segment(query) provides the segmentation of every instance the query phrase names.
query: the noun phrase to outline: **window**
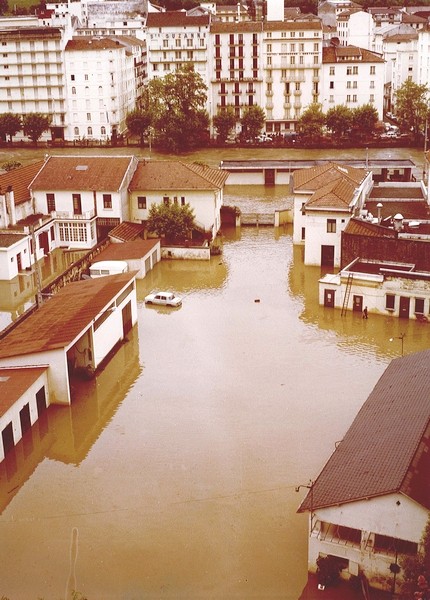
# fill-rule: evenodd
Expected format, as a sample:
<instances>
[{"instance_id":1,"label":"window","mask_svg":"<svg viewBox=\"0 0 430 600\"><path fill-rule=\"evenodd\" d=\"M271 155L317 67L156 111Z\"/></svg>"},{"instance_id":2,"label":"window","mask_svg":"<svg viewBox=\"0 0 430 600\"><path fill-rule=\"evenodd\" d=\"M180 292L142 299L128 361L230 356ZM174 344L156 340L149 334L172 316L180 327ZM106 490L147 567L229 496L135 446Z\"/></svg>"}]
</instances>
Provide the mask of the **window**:
<instances>
[{"instance_id":1,"label":"window","mask_svg":"<svg viewBox=\"0 0 430 600\"><path fill-rule=\"evenodd\" d=\"M386 294L386 302L385 304L386 310L393 311L394 311L395 307L395 295L391 294Z\"/></svg>"},{"instance_id":2,"label":"window","mask_svg":"<svg viewBox=\"0 0 430 600\"><path fill-rule=\"evenodd\" d=\"M400 554L406 554L413 555L417 553L418 549L417 543L405 540L394 538L389 536L385 536L380 534L375 534L374 548L375 552L381 551L385 553Z\"/></svg>"},{"instance_id":3,"label":"window","mask_svg":"<svg viewBox=\"0 0 430 600\"><path fill-rule=\"evenodd\" d=\"M168 196L164 196L163 198L163 202L165 205L169 205L169 198Z\"/></svg>"},{"instance_id":4,"label":"window","mask_svg":"<svg viewBox=\"0 0 430 600\"><path fill-rule=\"evenodd\" d=\"M106 135L106 128L107 127L103 126L101 128L101 135Z\"/></svg>"},{"instance_id":5,"label":"window","mask_svg":"<svg viewBox=\"0 0 430 600\"><path fill-rule=\"evenodd\" d=\"M46 195L47 203L47 207L48 213L54 212L56 210L55 203L55 194L53 193L47 193Z\"/></svg>"},{"instance_id":6,"label":"window","mask_svg":"<svg viewBox=\"0 0 430 600\"><path fill-rule=\"evenodd\" d=\"M422 298L416 298L415 301L415 313L418 314L424 314L424 299Z\"/></svg>"},{"instance_id":7,"label":"window","mask_svg":"<svg viewBox=\"0 0 430 600\"><path fill-rule=\"evenodd\" d=\"M79 136L79 129L80 128L76 127L74 129L74 134L75 136Z\"/></svg>"},{"instance_id":8,"label":"window","mask_svg":"<svg viewBox=\"0 0 430 600\"><path fill-rule=\"evenodd\" d=\"M112 198L111 194L103 194L103 205L104 209L112 209Z\"/></svg>"},{"instance_id":9,"label":"window","mask_svg":"<svg viewBox=\"0 0 430 600\"><path fill-rule=\"evenodd\" d=\"M185 197L182 196L181 199L181 206L184 206L185 204Z\"/></svg>"},{"instance_id":10,"label":"window","mask_svg":"<svg viewBox=\"0 0 430 600\"><path fill-rule=\"evenodd\" d=\"M336 233L336 219L327 219L327 233Z\"/></svg>"},{"instance_id":11,"label":"window","mask_svg":"<svg viewBox=\"0 0 430 600\"><path fill-rule=\"evenodd\" d=\"M79 215L83 214L82 213L81 196L81 194L77 193L73 193L72 196L73 206L73 210L74 214Z\"/></svg>"},{"instance_id":12,"label":"window","mask_svg":"<svg viewBox=\"0 0 430 600\"><path fill-rule=\"evenodd\" d=\"M332 76L336 75L335 74L335 67L333 66L331 66L329 71L329 75Z\"/></svg>"},{"instance_id":13,"label":"window","mask_svg":"<svg viewBox=\"0 0 430 600\"><path fill-rule=\"evenodd\" d=\"M88 127L87 130L87 134L88 136L92 136L93 134L93 132L92 127Z\"/></svg>"},{"instance_id":14,"label":"window","mask_svg":"<svg viewBox=\"0 0 430 600\"><path fill-rule=\"evenodd\" d=\"M72 89L72 94L75 95L76 95L76 87L73 86Z\"/></svg>"},{"instance_id":15,"label":"window","mask_svg":"<svg viewBox=\"0 0 430 600\"><path fill-rule=\"evenodd\" d=\"M138 205L138 209L146 209L147 207L147 200L146 196L138 196L137 199Z\"/></svg>"},{"instance_id":16,"label":"window","mask_svg":"<svg viewBox=\"0 0 430 600\"><path fill-rule=\"evenodd\" d=\"M302 227L301 230L301 239L304 240L305 240L305 227Z\"/></svg>"},{"instance_id":17,"label":"window","mask_svg":"<svg viewBox=\"0 0 430 600\"><path fill-rule=\"evenodd\" d=\"M87 121L91 121L91 113L87 113L86 118L87 116Z\"/></svg>"},{"instance_id":18,"label":"window","mask_svg":"<svg viewBox=\"0 0 430 600\"><path fill-rule=\"evenodd\" d=\"M375 66L373 65L371 66L370 67L370 74L373 75L375 74Z\"/></svg>"}]
</instances>

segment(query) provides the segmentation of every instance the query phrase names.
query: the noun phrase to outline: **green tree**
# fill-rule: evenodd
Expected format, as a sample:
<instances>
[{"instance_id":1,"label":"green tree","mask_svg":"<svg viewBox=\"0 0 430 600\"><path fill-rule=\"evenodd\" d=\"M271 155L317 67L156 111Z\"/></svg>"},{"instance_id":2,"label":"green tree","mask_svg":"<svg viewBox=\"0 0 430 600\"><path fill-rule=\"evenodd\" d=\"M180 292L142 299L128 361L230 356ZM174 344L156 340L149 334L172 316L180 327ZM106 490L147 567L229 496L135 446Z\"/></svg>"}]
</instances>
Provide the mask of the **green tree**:
<instances>
[{"instance_id":1,"label":"green tree","mask_svg":"<svg viewBox=\"0 0 430 600\"><path fill-rule=\"evenodd\" d=\"M257 137L261 132L264 126L266 120L266 116L262 108L256 105L244 107L243 114L241 120L241 127L242 129L241 134L242 138L247 139L253 139Z\"/></svg>"},{"instance_id":2,"label":"green tree","mask_svg":"<svg viewBox=\"0 0 430 600\"><path fill-rule=\"evenodd\" d=\"M416 139L424 130L429 111L428 96L429 90L427 84L417 84L410 80L406 80L402 86L397 90L395 100L395 109L401 129L407 132L412 131Z\"/></svg>"},{"instance_id":3,"label":"green tree","mask_svg":"<svg viewBox=\"0 0 430 600\"><path fill-rule=\"evenodd\" d=\"M336 135L341 136L345 135L347 131L351 128L353 115L351 109L344 105L336 105L328 110L326 117L326 124L329 129Z\"/></svg>"},{"instance_id":4,"label":"green tree","mask_svg":"<svg viewBox=\"0 0 430 600\"><path fill-rule=\"evenodd\" d=\"M422 541L422 551L414 555L402 555L399 562L403 570L403 575L402 592L412 598L416 592L424 590L420 589L422 582L417 581L423 577L427 584L429 592L430 590L430 517L423 532Z\"/></svg>"},{"instance_id":5,"label":"green tree","mask_svg":"<svg viewBox=\"0 0 430 600\"><path fill-rule=\"evenodd\" d=\"M194 212L188 203L181 207L178 203L161 204L153 204L150 209L147 224L148 231L154 233L160 237L165 237L168 242L182 242L190 237L195 221Z\"/></svg>"},{"instance_id":6,"label":"green tree","mask_svg":"<svg viewBox=\"0 0 430 600\"><path fill-rule=\"evenodd\" d=\"M312 103L303 113L297 122L297 128L298 132L309 138L317 138L323 135L323 128L326 122L326 117L322 110L321 104L317 103Z\"/></svg>"},{"instance_id":7,"label":"green tree","mask_svg":"<svg viewBox=\"0 0 430 600\"><path fill-rule=\"evenodd\" d=\"M375 107L371 104L366 104L356 108L352 112L352 124L355 134L359 137L369 137L375 133L378 120L378 113Z\"/></svg>"},{"instance_id":8,"label":"green tree","mask_svg":"<svg viewBox=\"0 0 430 600\"><path fill-rule=\"evenodd\" d=\"M149 94L153 124L156 134L157 145L172 152L185 151L195 149L207 143L209 136L209 117L205 108L207 97L206 93L207 88L201 76L194 70L192 65L185 65L173 73L168 74L162 78L157 78L150 81L149 86Z\"/></svg>"},{"instance_id":9,"label":"green tree","mask_svg":"<svg viewBox=\"0 0 430 600\"><path fill-rule=\"evenodd\" d=\"M140 145L143 146L144 142L145 135L147 134L152 122L152 115L149 110L141 110L137 109L127 114L126 119L126 124L128 129L132 134L140 137Z\"/></svg>"},{"instance_id":10,"label":"green tree","mask_svg":"<svg viewBox=\"0 0 430 600\"><path fill-rule=\"evenodd\" d=\"M9 6L8 5L8 0L0 0L0 15L4 15L8 13Z\"/></svg>"},{"instance_id":11,"label":"green tree","mask_svg":"<svg viewBox=\"0 0 430 600\"><path fill-rule=\"evenodd\" d=\"M236 119L233 107L229 106L217 113L213 118L213 125L216 130L219 141L224 142L232 131L236 123Z\"/></svg>"},{"instance_id":12,"label":"green tree","mask_svg":"<svg viewBox=\"0 0 430 600\"><path fill-rule=\"evenodd\" d=\"M12 113L5 113L0 115L0 136L7 140L7 136L9 136L11 142L13 137L16 133L22 129L22 124L20 116L16 115Z\"/></svg>"},{"instance_id":13,"label":"green tree","mask_svg":"<svg viewBox=\"0 0 430 600\"><path fill-rule=\"evenodd\" d=\"M24 134L28 136L36 145L41 136L45 131L49 130L50 124L50 118L40 113L29 113L23 117L23 126Z\"/></svg>"}]
</instances>

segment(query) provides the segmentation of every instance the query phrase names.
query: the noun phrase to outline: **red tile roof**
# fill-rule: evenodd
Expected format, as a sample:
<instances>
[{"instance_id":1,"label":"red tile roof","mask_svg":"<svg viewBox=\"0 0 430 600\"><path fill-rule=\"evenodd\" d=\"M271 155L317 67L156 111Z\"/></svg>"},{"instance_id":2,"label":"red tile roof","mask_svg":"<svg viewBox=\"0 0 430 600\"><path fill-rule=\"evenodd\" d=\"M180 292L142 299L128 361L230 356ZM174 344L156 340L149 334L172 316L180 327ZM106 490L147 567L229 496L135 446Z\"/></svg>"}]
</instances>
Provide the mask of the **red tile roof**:
<instances>
[{"instance_id":1,"label":"red tile roof","mask_svg":"<svg viewBox=\"0 0 430 600\"><path fill-rule=\"evenodd\" d=\"M121 274L70 283L48 300L34 313L13 329L0 342L0 358L5 358L67 347L87 328L94 318L98 316L121 290L134 279L136 272L129 272Z\"/></svg>"},{"instance_id":2,"label":"red tile roof","mask_svg":"<svg viewBox=\"0 0 430 600\"><path fill-rule=\"evenodd\" d=\"M321 209L340 210L338 209L348 210L354 200L355 192L357 187L356 184L345 178L340 178L316 190L310 199L306 203L306 209Z\"/></svg>"},{"instance_id":3,"label":"red tile roof","mask_svg":"<svg viewBox=\"0 0 430 600\"><path fill-rule=\"evenodd\" d=\"M371 237L384 237L395 238L396 234L394 230L380 225L371 223L371 222L356 218L351 218L344 230L344 234L357 235Z\"/></svg>"},{"instance_id":4,"label":"red tile roof","mask_svg":"<svg viewBox=\"0 0 430 600\"><path fill-rule=\"evenodd\" d=\"M0 174L0 190L3 194L9 186L12 188L16 205L29 201L31 197L28 187L30 183L43 166L44 164L44 160L40 160L30 164L17 168L5 173Z\"/></svg>"},{"instance_id":5,"label":"red tile roof","mask_svg":"<svg viewBox=\"0 0 430 600\"><path fill-rule=\"evenodd\" d=\"M13 406L13 405L40 376L42 374L47 370L47 367L32 367L30 368L26 368L6 369L0 368L0 416L3 416L7 410Z\"/></svg>"},{"instance_id":6,"label":"red tile roof","mask_svg":"<svg viewBox=\"0 0 430 600\"><path fill-rule=\"evenodd\" d=\"M430 428L430 349L393 360L379 380L342 440L326 464L300 507L299 512L316 508L328 507L398 492L405 494L430 510L430 454L429 450Z\"/></svg>"},{"instance_id":7,"label":"red tile roof","mask_svg":"<svg viewBox=\"0 0 430 600\"><path fill-rule=\"evenodd\" d=\"M77 36L69 40L66 46L66 51L89 51L114 50L123 49L131 45L137 45L144 46L144 42L136 38L132 38L128 36Z\"/></svg>"},{"instance_id":8,"label":"red tile roof","mask_svg":"<svg viewBox=\"0 0 430 600\"><path fill-rule=\"evenodd\" d=\"M199 16L189 16L183 11L165 11L167 12L151 13L148 14L146 25L148 29L154 27L189 27L193 26L198 27L209 25L210 20L210 16L207 14Z\"/></svg>"},{"instance_id":9,"label":"red tile roof","mask_svg":"<svg viewBox=\"0 0 430 600\"><path fill-rule=\"evenodd\" d=\"M117 239L123 241L123 242L133 240L137 238L142 235L145 230L145 226L143 224L124 221L109 231L109 237Z\"/></svg>"},{"instance_id":10,"label":"red tile roof","mask_svg":"<svg viewBox=\"0 0 430 600\"><path fill-rule=\"evenodd\" d=\"M224 186L229 174L224 170L211 168L207 166L194 163L186 163L179 161L166 161L140 160L129 187L129 191L156 190L207 190L220 189Z\"/></svg>"},{"instance_id":11,"label":"red tile roof","mask_svg":"<svg viewBox=\"0 0 430 600\"><path fill-rule=\"evenodd\" d=\"M330 46L326 47L323 47L323 64L340 62L345 63L351 62L358 63L384 63L384 60L382 56L366 49L352 46Z\"/></svg>"},{"instance_id":12,"label":"red tile roof","mask_svg":"<svg viewBox=\"0 0 430 600\"><path fill-rule=\"evenodd\" d=\"M112 243L97 256L97 261L114 260L141 259L150 252L159 244L159 239L140 240L136 240L119 243Z\"/></svg>"},{"instance_id":13,"label":"red tile roof","mask_svg":"<svg viewBox=\"0 0 430 600\"><path fill-rule=\"evenodd\" d=\"M0 232L0 248L7 248L12 246L16 243L24 239L28 239L28 235L26 234L13 234Z\"/></svg>"},{"instance_id":14,"label":"red tile roof","mask_svg":"<svg viewBox=\"0 0 430 600\"><path fill-rule=\"evenodd\" d=\"M31 189L35 191L54 190L93 191L119 191L124 182L124 178L127 172L133 165L135 158L131 156L50 156L41 170L31 183Z\"/></svg>"},{"instance_id":15,"label":"red tile roof","mask_svg":"<svg viewBox=\"0 0 430 600\"><path fill-rule=\"evenodd\" d=\"M345 178L359 186L368 174L364 169L347 166L340 166L332 162L326 163L305 169L300 169L293 172L293 179L294 191L314 191L338 179Z\"/></svg>"}]
</instances>

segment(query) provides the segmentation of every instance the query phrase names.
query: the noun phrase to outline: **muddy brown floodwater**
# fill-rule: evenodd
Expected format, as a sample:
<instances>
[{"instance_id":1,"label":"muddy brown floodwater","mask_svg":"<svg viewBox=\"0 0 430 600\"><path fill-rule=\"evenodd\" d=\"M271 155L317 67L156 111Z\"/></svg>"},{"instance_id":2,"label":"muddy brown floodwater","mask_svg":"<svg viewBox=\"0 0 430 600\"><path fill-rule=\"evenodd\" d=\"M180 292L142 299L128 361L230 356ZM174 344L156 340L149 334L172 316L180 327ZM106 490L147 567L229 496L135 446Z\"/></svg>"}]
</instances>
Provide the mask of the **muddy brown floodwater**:
<instances>
[{"instance_id":1,"label":"muddy brown floodwater","mask_svg":"<svg viewBox=\"0 0 430 600\"><path fill-rule=\"evenodd\" d=\"M405 353L428 347L430 326L370 315L368 320L318 307L316 282L321 270L303 266L300 248L293 249L291 229L255 228L224 231L223 255L206 262L161 262L138 286L138 323L127 341L94 381L74 381L72 407L50 407L46 420L40 422L0 467L0 592L12 600L71 598L74 589L90 600L114 600L298 599L307 580L307 517L295 513L306 489L294 490L317 475L390 360L400 354L400 345L388 339L405 332ZM143 296L151 289L170 288L185 296L182 308L175 310L144 307Z\"/></svg>"},{"instance_id":2,"label":"muddy brown floodwater","mask_svg":"<svg viewBox=\"0 0 430 600\"><path fill-rule=\"evenodd\" d=\"M340 311L324 309L318 305L319 268L303 266L301 248L292 247L292 229L250 228L223 231L223 254L206 262L162 261L138 286L138 323L123 346L95 380L74 382L72 407L53 407L0 466L0 594L14 600L70 600L74 589L90 600L298 600L307 579L307 516L295 513L307 489L294 490L317 476L390 360L401 354L399 335L404 333L404 353L429 347L430 326L383 316L340 315ZM225 190L227 204L254 203L268 205L279 200L279 191L241 188ZM177 310L144 307L143 298L152 289L172 289L184 296L183 307Z\"/></svg>"}]
</instances>

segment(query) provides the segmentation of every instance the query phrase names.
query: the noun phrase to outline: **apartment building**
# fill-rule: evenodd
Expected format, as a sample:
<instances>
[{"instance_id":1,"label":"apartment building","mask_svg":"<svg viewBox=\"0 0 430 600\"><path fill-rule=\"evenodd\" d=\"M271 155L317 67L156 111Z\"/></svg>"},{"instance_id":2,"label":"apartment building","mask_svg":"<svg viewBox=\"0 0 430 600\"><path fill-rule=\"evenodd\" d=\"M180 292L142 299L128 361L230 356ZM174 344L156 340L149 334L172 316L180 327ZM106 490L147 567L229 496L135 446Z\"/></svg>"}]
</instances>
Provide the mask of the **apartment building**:
<instances>
[{"instance_id":1,"label":"apartment building","mask_svg":"<svg viewBox=\"0 0 430 600\"><path fill-rule=\"evenodd\" d=\"M374 27L374 21L372 17L368 12L356 8L343 11L337 17L337 33L341 46L351 45L371 50Z\"/></svg>"},{"instance_id":2,"label":"apartment building","mask_svg":"<svg viewBox=\"0 0 430 600\"><path fill-rule=\"evenodd\" d=\"M319 99L319 82L322 57L322 28L320 20L316 18L301 17L290 21L278 21L235 23L212 23L210 30L212 51L209 55L209 72L213 74L210 83L210 104L212 116L228 106L233 106L237 120L241 118L245 107L259 105L266 113L266 131L276 133L283 133L294 128L294 124L306 107Z\"/></svg>"},{"instance_id":3,"label":"apartment building","mask_svg":"<svg viewBox=\"0 0 430 600\"><path fill-rule=\"evenodd\" d=\"M351 46L337 46L333 44L323 49L323 58L322 77L323 87L321 97L322 108L324 112L337 105L344 105L352 109L367 104L372 104L377 110L379 119L383 119L384 93L383 83L384 79L384 59L379 55L364 49Z\"/></svg>"},{"instance_id":4,"label":"apartment building","mask_svg":"<svg viewBox=\"0 0 430 600\"><path fill-rule=\"evenodd\" d=\"M50 135L54 138L63 138L67 124L66 117L66 93L64 75L64 49L71 32L62 28L54 27L28 26L25 19L22 26L11 25L9 20L0 20L0 114L10 112L24 116L30 113L39 113L51 115Z\"/></svg>"},{"instance_id":5,"label":"apartment building","mask_svg":"<svg viewBox=\"0 0 430 600\"><path fill-rule=\"evenodd\" d=\"M208 79L208 48L210 15L194 16L189 16L184 12L167 11L160 13L149 13L146 25L146 32L148 59L148 78L162 77L168 73L173 72L180 66L184 64L192 64L196 72L200 74L206 83Z\"/></svg>"},{"instance_id":6,"label":"apartment building","mask_svg":"<svg viewBox=\"0 0 430 600\"><path fill-rule=\"evenodd\" d=\"M65 54L65 64L67 107L67 116L66 137L71 140L94 139L106 140L110 138L115 138L126 131L126 118L128 113L135 109L142 93L145 76L145 66L143 60L145 44L136 38L122 37L75 37L67 43Z\"/></svg>"}]
</instances>

